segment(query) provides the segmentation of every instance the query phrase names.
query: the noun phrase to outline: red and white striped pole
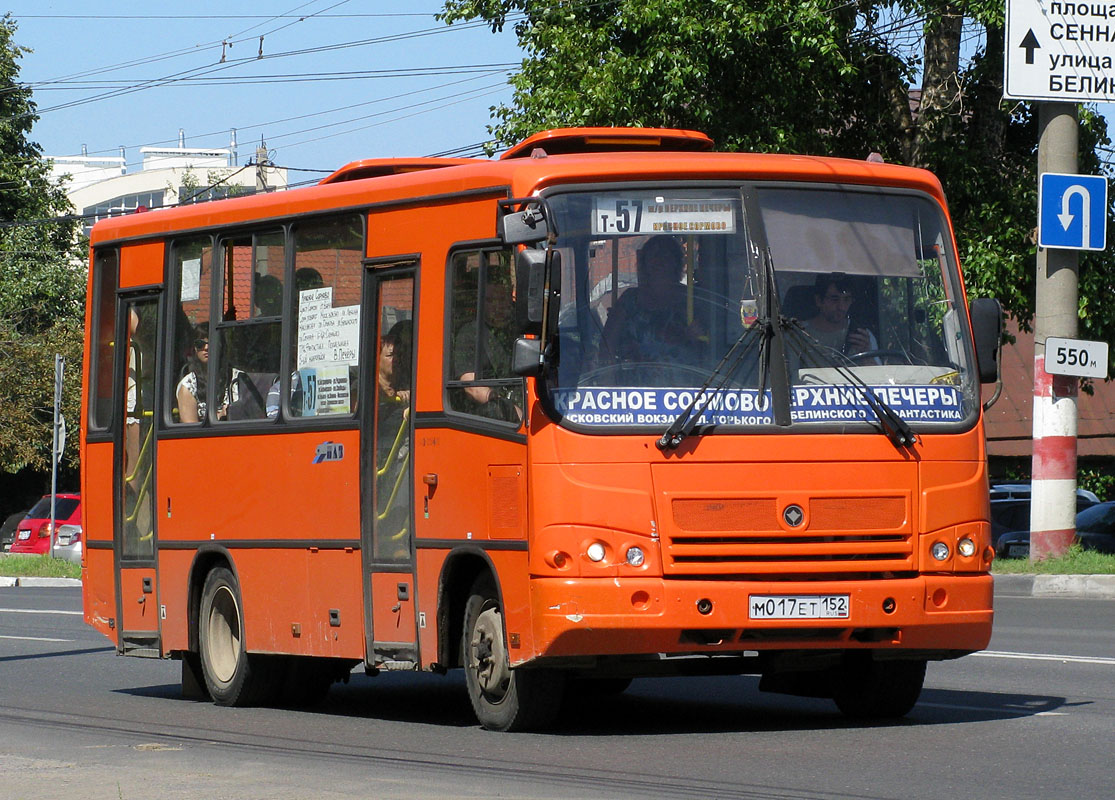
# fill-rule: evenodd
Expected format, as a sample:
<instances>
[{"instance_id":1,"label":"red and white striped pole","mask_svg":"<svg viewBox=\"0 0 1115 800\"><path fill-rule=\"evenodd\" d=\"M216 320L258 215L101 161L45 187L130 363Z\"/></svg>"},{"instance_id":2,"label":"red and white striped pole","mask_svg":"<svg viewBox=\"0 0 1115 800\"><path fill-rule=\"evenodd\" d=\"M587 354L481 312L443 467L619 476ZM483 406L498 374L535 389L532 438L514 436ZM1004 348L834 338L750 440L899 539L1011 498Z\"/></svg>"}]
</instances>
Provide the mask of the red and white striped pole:
<instances>
[{"instance_id":1,"label":"red and white striped pole","mask_svg":"<svg viewBox=\"0 0 1115 800\"><path fill-rule=\"evenodd\" d=\"M1030 557L1031 561L1064 554L1075 537L1077 446L1077 396L1078 380L1074 377L1049 375L1045 369L1045 343L1048 337L1076 338L1078 328L1078 254L1076 250L1039 248L1036 274L1033 433ZM1038 173L1077 173L1078 134L1077 107L1071 103L1039 102Z\"/></svg>"}]
</instances>

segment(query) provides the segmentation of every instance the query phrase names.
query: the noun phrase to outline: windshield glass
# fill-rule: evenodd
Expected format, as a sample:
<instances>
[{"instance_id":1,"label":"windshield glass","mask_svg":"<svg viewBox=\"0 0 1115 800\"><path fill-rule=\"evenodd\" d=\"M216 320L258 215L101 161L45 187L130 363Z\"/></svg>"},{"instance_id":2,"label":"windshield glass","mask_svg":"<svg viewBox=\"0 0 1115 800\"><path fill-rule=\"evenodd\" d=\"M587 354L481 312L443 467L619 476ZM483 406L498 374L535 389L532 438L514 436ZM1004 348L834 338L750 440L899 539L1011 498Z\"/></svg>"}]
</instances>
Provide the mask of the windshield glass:
<instances>
[{"instance_id":1,"label":"windshield glass","mask_svg":"<svg viewBox=\"0 0 1115 800\"><path fill-rule=\"evenodd\" d=\"M874 188L781 183L678 188L662 187L561 193L548 198L556 220L562 261L561 294L553 363L543 390L551 410L563 423L606 431L670 425L691 404L696 404L697 426L762 427L781 419L804 431L826 423L877 425L878 414L862 396L869 390L913 428L970 422L977 408L978 392L958 275L942 210L924 194ZM776 415L772 407L774 397L788 398L788 413ZM786 391L771 393L779 380Z\"/></svg>"}]
</instances>

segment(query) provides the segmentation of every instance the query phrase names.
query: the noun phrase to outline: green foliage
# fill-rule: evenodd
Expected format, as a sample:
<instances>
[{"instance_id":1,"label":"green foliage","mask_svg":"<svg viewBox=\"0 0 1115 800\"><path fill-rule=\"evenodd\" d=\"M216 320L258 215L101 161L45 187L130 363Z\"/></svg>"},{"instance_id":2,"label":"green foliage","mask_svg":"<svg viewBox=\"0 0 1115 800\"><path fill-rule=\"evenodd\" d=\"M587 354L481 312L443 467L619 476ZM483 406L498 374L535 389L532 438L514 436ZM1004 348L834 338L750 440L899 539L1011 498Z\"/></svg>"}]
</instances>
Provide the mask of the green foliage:
<instances>
[{"instance_id":1,"label":"green foliage","mask_svg":"<svg viewBox=\"0 0 1115 800\"><path fill-rule=\"evenodd\" d=\"M1004 559L996 559L992 565L992 573L997 574L1115 574L1115 556L1082 549L1079 544L1073 544L1063 556L1031 562L1028 558Z\"/></svg>"},{"instance_id":2,"label":"green foliage","mask_svg":"<svg viewBox=\"0 0 1115 800\"><path fill-rule=\"evenodd\" d=\"M9 554L0 556L0 576L11 577L50 577L81 578L81 566L61 559L53 558L48 555L15 555Z\"/></svg>"},{"instance_id":3,"label":"green foliage","mask_svg":"<svg viewBox=\"0 0 1115 800\"><path fill-rule=\"evenodd\" d=\"M1115 499L1115 474L1109 470L1090 467L1079 467L1077 473L1077 487L1092 491L1102 500Z\"/></svg>"},{"instance_id":4,"label":"green foliage","mask_svg":"<svg viewBox=\"0 0 1115 800\"><path fill-rule=\"evenodd\" d=\"M1004 5L994 0L903 0L896 4L863 0L847 5L816 0L706 0L702 2L626 0L446 0L441 18L448 23L482 18L496 32L511 24L527 57L512 80L513 103L492 109L495 143L508 146L542 129L565 126L634 125L692 128L709 133L720 149L806 153L862 158L874 150L890 161L933 169L946 189L970 296L993 296L1027 329L1034 315L1037 119L1031 104L1002 101ZM1104 340L1115 338L1115 316L1105 313L1115 271L1115 256L1108 252L1083 255L1080 272L1081 337ZM1081 172L1099 172L1096 147L1109 145L1104 118L1087 109L1081 116ZM964 61L960 42L982 27L985 47ZM923 50L913 52L903 43L918 32ZM922 86L911 85L920 72Z\"/></svg>"},{"instance_id":5,"label":"green foliage","mask_svg":"<svg viewBox=\"0 0 1115 800\"><path fill-rule=\"evenodd\" d=\"M18 84L18 60L25 51L13 43L15 25L8 15L0 19L0 397L0 469L13 472L26 466L49 470L52 440L54 353L60 353L67 358L68 370L63 407L70 426L69 466L76 466L76 441L80 385L85 278L84 255L88 245L78 235L77 222L67 216L71 210L63 190L49 182L47 164L41 160L39 147L27 137L36 118L30 90Z\"/></svg>"}]
</instances>

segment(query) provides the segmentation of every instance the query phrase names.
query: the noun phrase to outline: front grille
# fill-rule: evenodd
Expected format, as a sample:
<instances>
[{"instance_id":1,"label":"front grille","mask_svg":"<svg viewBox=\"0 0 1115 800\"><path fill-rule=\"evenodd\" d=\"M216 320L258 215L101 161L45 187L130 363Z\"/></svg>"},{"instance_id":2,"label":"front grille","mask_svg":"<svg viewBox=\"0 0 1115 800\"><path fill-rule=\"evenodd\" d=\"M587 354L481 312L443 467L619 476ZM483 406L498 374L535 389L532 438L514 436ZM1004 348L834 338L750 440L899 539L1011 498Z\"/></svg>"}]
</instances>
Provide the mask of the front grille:
<instances>
[{"instance_id":1,"label":"front grille","mask_svg":"<svg viewBox=\"0 0 1115 800\"><path fill-rule=\"evenodd\" d=\"M781 508L785 505L774 498L714 499L673 498L671 505L673 524L663 532L666 575L729 575L752 574L770 576L790 573L801 576L899 572L913 570L914 550L905 497L899 496L866 497L814 497L804 504L805 521L795 529L781 523Z\"/></svg>"}]
</instances>

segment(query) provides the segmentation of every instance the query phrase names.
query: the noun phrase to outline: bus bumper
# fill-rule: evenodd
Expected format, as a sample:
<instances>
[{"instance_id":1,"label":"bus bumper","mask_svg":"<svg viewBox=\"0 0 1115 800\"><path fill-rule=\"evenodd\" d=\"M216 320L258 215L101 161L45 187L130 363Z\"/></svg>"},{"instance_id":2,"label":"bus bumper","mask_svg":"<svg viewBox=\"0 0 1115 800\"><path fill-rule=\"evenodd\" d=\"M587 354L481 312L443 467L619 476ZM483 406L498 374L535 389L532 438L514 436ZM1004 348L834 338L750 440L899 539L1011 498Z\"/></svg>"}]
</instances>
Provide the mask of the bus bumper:
<instances>
[{"instance_id":1,"label":"bus bumper","mask_svg":"<svg viewBox=\"0 0 1115 800\"><path fill-rule=\"evenodd\" d=\"M535 653L536 658L708 653L796 649L894 649L939 652L941 658L986 648L991 636L993 585L990 574L968 575L925 575L911 578L870 581L778 582L683 580L652 578L565 579L535 578L531 583ZM805 598L848 594L848 618L806 619L754 619L751 613L752 599L760 595Z\"/></svg>"}]
</instances>

